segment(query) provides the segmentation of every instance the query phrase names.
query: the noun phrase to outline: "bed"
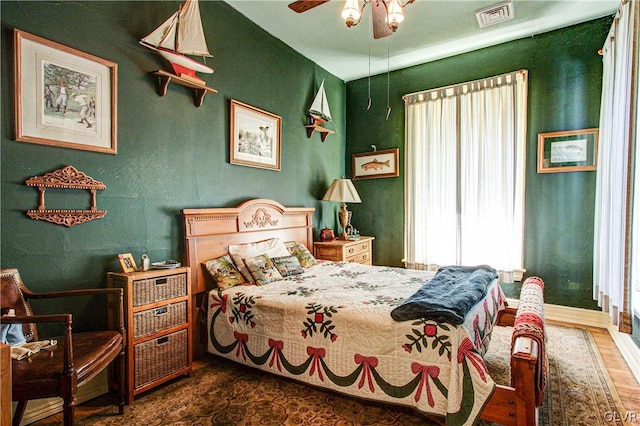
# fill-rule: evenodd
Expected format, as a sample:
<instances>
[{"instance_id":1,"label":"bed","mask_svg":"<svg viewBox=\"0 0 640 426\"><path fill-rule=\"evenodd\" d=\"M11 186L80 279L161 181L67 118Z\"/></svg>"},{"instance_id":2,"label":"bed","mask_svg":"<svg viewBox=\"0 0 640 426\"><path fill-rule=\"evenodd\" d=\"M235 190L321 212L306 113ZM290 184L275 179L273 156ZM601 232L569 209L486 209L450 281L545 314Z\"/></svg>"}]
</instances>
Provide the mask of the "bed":
<instances>
[{"instance_id":1,"label":"bed","mask_svg":"<svg viewBox=\"0 0 640 426\"><path fill-rule=\"evenodd\" d=\"M185 237L185 263L192 268L192 294L202 294L201 331L207 338L207 352L278 375L360 398L413 407L428 416L453 425L472 424L480 418L504 424L535 424L540 397L540 375L545 364L540 362L545 340L531 330L532 312L541 318L538 296L541 292L532 291L531 303L524 303L526 314L504 304L504 297L496 279L490 280L481 299L455 324L421 318L397 321L391 317L391 311L400 309L402 303L434 277L434 272L336 262L306 260L293 274L273 280L265 278L261 285L236 285L223 290L215 288L207 264L213 259L225 258L231 249L266 241L283 241L293 247L313 249L312 208L290 208L268 199L254 199L232 208L183 209ZM528 320L513 344L511 386L495 385L482 359L494 325L515 325L519 318ZM261 265L255 272L266 273Z\"/></svg>"}]
</instances>

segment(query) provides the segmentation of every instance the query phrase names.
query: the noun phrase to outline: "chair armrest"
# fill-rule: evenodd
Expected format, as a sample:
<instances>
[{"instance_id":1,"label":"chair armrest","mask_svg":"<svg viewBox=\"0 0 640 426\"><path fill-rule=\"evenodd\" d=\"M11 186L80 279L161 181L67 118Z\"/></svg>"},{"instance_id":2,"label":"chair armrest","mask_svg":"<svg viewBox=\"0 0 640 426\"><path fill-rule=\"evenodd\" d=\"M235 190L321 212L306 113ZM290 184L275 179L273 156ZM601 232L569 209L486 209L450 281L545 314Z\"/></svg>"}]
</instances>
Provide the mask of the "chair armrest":
<instances>
[{"instance_id":1,"label":"chair armrest","mask_svg":"<svg viewBox=\"0 0 640 426\"><path fill-rule=\"evenodd\" d=\"M117 324L113 325L124 335L124 319L123 296L123 288L96 288L94 289L81 289L41 293L29 292L29 298L36 299L45 299L82 296L93 296L102 294L107 295L112 295L116 298L116 302L114 302L116 309L114 317L117 321Z\"/></svg>"},{"instance_id":2,"label":"chair armrest","mask_svg":"<svg viewBox=\"0 0 640 426\"><path fill-rule=\"evenodd\" d=\"M16 316L4 316L0 317L0 323L14 324L31 323L47 323L58 322L64 324L64 353L63 357L64 367L63 374L71 374L74 370L72 344L72 314L55 314L53 315Z\"/></svg>"},{"instance_id":3,"label":"chair armrest","mask_svg":"<svg viewBox=\"0 0 640 426\"><path fill-rule=\"evenodd\" d=\"M29 298L39 299L50 298L65 297L86 296L100 294L113 294L115 295L122 294L122 288L97 288L93 289L82 289L53 292L40 293L34 292L29 292Z\"/></svg>"},{"instance_id":4,"label":"chair armrest","mask_svg":"<svg viewBox=\"0 0 640 426\"><path fill-rule=\"evenodd\" d=\"M70 326L72 322L72 314L54 314L52 315L44 315L22 316L0 316L0 323L12 324L35 323L45 323L58 322L63 323Z\"/></svg>"}]
</instances>

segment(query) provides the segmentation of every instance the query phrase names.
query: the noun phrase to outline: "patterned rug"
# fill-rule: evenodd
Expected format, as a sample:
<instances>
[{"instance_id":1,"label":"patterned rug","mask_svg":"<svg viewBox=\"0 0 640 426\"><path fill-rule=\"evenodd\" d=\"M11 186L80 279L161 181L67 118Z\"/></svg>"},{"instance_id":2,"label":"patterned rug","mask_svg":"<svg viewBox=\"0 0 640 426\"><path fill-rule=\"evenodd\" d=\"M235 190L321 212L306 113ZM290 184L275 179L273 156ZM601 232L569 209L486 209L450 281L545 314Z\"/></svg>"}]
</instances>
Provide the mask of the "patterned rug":
<instances>
[{"instance_id":1,"label":"patterned rug","mask_svg":"<svg viewBox=\"0 0 640 426\"><path fill-rule=\"evenodd\" d=\"M78 416L76 423L83 425L262 425L414 425L437 424L410 409L354 399L275 377L254 369L238 365L222 358L211 356L198 361L192 377L178 380L138 397L132 406L127 406L123 416L119 416L116 409L100 398L84 403L94 406L105 405L86 417ZM591 335L587 330L547 325L550 373L544 404L540 413L540 425L581 425L610 424L611 412L622 412L622 406ZM511 328L496 327L486 360L492 375L498 383L508 383L508 359Z\"/></svg>"}]
</instances>

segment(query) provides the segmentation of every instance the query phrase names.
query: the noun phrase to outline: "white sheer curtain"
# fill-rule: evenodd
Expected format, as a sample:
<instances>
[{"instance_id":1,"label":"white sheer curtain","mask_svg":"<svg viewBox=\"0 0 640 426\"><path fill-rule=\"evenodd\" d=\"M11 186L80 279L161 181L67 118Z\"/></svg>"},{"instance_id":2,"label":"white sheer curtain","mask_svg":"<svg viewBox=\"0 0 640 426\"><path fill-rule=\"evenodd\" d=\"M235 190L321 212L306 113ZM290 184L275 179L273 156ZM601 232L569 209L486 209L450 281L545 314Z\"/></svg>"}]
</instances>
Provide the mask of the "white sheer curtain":
<instances>
[{"instance_id":1,"label":"white sheer curtain","mask_svg":"<svg viewBox=\"0 0 640 426\"><path fill-rule=\"evenodd\" d=\"M405 96L406 111L405 224L405 261L408 267L421 268L446 264L488 264L502 271L522 270L524 177L525 166L527 74L524 70L482 80Z\"/></svg>"},{"instance_id":2,"label":"white sheer curtain","mask_svg":"<svg viewBox=\"0 0 640 426\"><path fill-rule=\"evenodd\" d=\"M637 43L634 39L638 13L636 1L627 1L620 6L609 34L603 48L603 80L600 123L600 137L598 153L598 169L596 183L596 200L594 244L594 297L605 312L610 313L612 324L619 326L620 331L630 332L630 284L628 270L634 271L626 262L626 247L630 233L628 229L627 215L630 210L635 215L640 214L628 208L628 203L633 201L633 196L629 201L629 159L635 147L631 137L633 133L632 104L637 102L637 90L633 84L633 65L637 58ZM638 250L640 245L631 249Z\"/></svg>"}]
</instances>

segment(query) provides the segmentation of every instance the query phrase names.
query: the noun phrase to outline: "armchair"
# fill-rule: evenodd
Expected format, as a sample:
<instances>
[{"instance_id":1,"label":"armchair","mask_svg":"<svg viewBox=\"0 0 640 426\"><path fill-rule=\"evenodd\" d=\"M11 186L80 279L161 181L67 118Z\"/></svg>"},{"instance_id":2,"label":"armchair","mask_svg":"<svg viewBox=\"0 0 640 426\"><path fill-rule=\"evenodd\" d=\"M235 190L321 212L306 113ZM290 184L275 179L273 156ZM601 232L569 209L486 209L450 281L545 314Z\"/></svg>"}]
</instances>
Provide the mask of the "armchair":
<instances>
[{"instance_id":1,"label":"armchair","mask_svg":"<svg viewBox=\"0 0 640 426\"><path fill-rule=\"evenodd\" d=\"M119 415L124 413L124 334L123 297L122 289L96 289L74 290L46 293L36 293L29 290L22 281L17 269L0 269L1 293L0 302L2 309L15 309L15 317L0 316L0 322L7 324L23 324L23 333L28 342L38 340L37 324L54 322L63 324L63 336L54 338L59 343L53 350L41 351L24 360L12 360L12 399L18 402L13 419L13 425L18 426L24 413L28 400L52 397L60 397L64 400L63 415L65 426L74 424L75 398L77 388L85 384L97 375L115 360L113 372L110 378L110 388L117 388L118 396ZM105 295L113 313L110 326L116 330L76 333L72 333L72 314L42 315L34 315L28 300L66 297L89 296L98 294Z\"/></svg>"}]
</instances>

